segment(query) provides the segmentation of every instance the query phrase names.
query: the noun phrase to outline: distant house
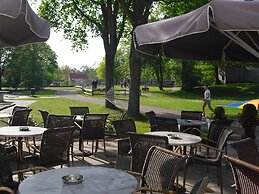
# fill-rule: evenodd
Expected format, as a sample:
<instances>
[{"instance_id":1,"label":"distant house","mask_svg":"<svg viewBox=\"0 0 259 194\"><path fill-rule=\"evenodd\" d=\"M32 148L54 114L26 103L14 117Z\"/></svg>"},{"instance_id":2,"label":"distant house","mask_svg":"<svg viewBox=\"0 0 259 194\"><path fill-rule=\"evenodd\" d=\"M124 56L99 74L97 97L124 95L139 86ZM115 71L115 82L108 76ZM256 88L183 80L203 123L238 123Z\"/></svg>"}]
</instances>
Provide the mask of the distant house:
<instances>
[{"instance_id":1,"label":"distant house","mask_svg":"<svg viewBox=\"0 0 259 194\"><path fill-rule=\"evenodd\" d=\"M218 71L219 80L223 83L225 84L230 83L259 83L259 68L255 67L226 67L222 68L219 68Z\"/></svg>"},{"instance_id":2,"label":"distant house","mask_svg":"<svg viewBox=\"0 0 259 194\"><path fill-rule=\"evenodd\" d=\"M75 86L79 85L81 86L85 86L88 79L88 76L84 73L69 73L69 81L71 84L71 85Z\"/></svg>"}]
</instances>

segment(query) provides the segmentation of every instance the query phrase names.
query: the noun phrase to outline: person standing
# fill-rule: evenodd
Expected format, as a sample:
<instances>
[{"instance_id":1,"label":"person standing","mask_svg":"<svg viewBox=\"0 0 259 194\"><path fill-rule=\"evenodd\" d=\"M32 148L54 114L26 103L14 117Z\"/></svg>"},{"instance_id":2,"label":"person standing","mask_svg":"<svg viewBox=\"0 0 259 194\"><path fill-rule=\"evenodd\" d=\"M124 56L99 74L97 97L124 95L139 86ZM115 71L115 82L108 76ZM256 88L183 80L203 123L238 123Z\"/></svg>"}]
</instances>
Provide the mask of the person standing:
<instances>
[{"instance_id":1,"label":"person standing","mask_svg":"<svg viewBox=\"0 0 259 194\"><path fill-rule=\"evenodd\" d=\"M204 94L204 96L202 108L203 116L205 116L205 108L208 104L208 108L213 112L213 108L211 106L211 94L209 88L208 90L208 85L206 85L208 84L204 85L204 91L205 89Z\"/></svg>"}]
</instances>

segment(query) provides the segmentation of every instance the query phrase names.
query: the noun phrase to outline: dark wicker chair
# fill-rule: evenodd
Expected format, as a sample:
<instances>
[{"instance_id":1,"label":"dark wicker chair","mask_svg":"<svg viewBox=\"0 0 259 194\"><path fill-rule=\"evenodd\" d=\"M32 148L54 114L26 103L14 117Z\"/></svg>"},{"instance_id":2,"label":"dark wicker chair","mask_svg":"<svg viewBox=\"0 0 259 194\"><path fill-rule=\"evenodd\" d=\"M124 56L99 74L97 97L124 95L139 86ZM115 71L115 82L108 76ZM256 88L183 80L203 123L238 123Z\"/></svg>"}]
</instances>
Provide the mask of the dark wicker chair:
<instances>
[{"instance_id":1,"label":"dark wicker chair","mask_svg":"<svg viewBox=\"0 0 259 194\"><path fill-rule=\"evenodd\" d=\"M14 106L13 110L12 111L12 115L13 115L15 111L20 110L25 110L29 108L28 106Z\"/></svg>"},{"instance_id":2,"label":"dark wicker chair","mask_svg":"<svg viewBox=\"0 0 259 194\"><path fill-rule=\"evenodd\" d=\"M151 131L172 131L179 132L177 119L173 118L169 118L160 116L156 116L155 112L152 111L144 113L147 115L150 125Z\"/></svg>"},{"instance_id":3,"label":"dark wicker chair","mask_svg":"<svg viewBox=\"0 0 259 194\"><path fill-rule=\"evenodd\" d=\"M239 159L257 166L259 166L259 154L256 142L252 139L248 138L247 139L243 139L232 143L230 145L236 150L237 156Z\"/></svg>"},{"instance_id":4,"label":"dark wicker chair","mask_svg":"<svg viewBox=\"0 0 259 194\"><path fill-rule=\"evenodd\" d=\"M233 132L229 127L225 127L222 131L221 133L216 147L213 147L208 145L202 144L198 144L193 147L194 151L192 157L191 161L195 163L197 163L209 166L215 166L217 169L217 173L218 183L219 187L220 185L221 193L223 193L222 184L221 168L222 164L222 156L224 151L224 147L228 138ZM209 149L209 153L208 151L204 152L201 152L204 154L199 154L197 150L199 149L200 150L206 149L205 150ZM186 166L186 171L184 172L187 172L188 163ZM185 178L184 180L184 185L185 183ZM183 176L186 177L186 176L187 175ZM213 150L213 154L212 152Z\"/></svg>"},{"instance_id":5,"label":"dark wicker chair","mask_svg":"<svg viewBox=\"0 0 259 194\"><path fill-rule=\"evenodd\" d=\"M152 146L147 153L143 169L141 174L133 173L141 177L140 182L140 186L139 191L143 192L148 191L156 193L169 193L169 191L178 191L175 183L175 179L177 175L179 170L185 163L187 157L171 151L167 149L161 148L157 146Z\"/></svg>"},{"instance_id":6,"label":"dark wicker chair","mask_svg":"<svg viewBox=\"0 0 259 194\"><path fill-rule=\"evenodd\" d=\"M106 152L105 141L105 126L108 115L109 114L85 114L84 117L83 121L82 126L81 126L77 124L81 131L80 138L81 147L83 148L84 140L92 140L92 153L94 153L96 154L98 147L98 143L99 139L102 139L103 140L104 148L104 152ZM94 141L96 141L95 152L94 151Z\"/></svg>"},{"instance_id":7,"label":"dark wicker chair","mask_svg":"<svg viewBox=\"0 0 259 194\"><path fill-rule=\"evenodd\" d=\"M26 126L28 125L28 121L29 115L32 110L33 109L25 109L23 110L16 110L13 115L11 119L10 120L9 125L12 126Z\"/></svg>"},{"instance_id":8,"label":"dark wicker chair","mask_svg":"<svg viewBox=\"0 0 259 194\"><path fill-rule=\"evenodd\" d=\"M20 170L18 171L12 171L10 161L9 152L7 148L1 144L0 145L0 193L14 193L18 188L19 182L15 181L14 182L13 175L19 174L20 181L21 180L23 180L21 176L24 173L31 171L38 171L46 170L46 169L42 167L38 167Z\"/></svg>"},{"instance_id":9,"label":"dark wicker chair","mask_svg":"<svg viewBox=\"0 0 259 194\"><path fill-rule=\"evenodd\" d=\"M182 110L181 113L181 119L197 120L201 120L202 118L202 112L200 111L188 111ZM180 127L180 131L184 131L186 129L190 127L194 128L194 127L199 129L202 127L200 126L195 126L197 125L191 126L187 126L181 125Z\"/></svg>"},{"instance_id":10,"label":"dark wicker chair","mask_svg":"<svg viewBox=\"0 0 259 194\"><path fill-rule=\"evenodd\" d=\"M130 140L130 133L136 133L136 129L135 122L131 119L125 119L123 120L117 120L112 122L114 126L116 133L116 140L118 144L116 161L115 166L116 167L118 166L119 158L119 157L124 156L131 156L130 149L131 151Z\"/></svg>"},{"instance_id":11,"label":"dark wicker chair","mask_svg":"<svg viewBox=\"0 0 259 194\"><path fill-rule=\"evenodd\" d=\"M230 127L230 126L233 121L234 120L225 119L227 120L216 120L211 122L209 129L208 134L205 133L200 130L201 129L195 128L188 128L183 131L184 132L194 134L203 134L202 143L209 145L216 148L218 140L222 131L225 127ZM207 138L204 138L205 137Z\"/></svg>"},{"instance_id":12,"label":"dark wicker chair","mask_svg":"<svg viewBox=\"0 0 259 194\"><path fill-rule=\"evenodd\" d=\"M71 115L82 115L90 113L89 112L89 107L79 107L71 106L69 107Z\"/></svg>"},{"instance_id":13,"label":"dark wicker chair","mask_svg":"<svg viewBox=\"0 0 259 194\"><path fill-rule=\"evenodd\" d=\"M47 118L46 125L45 127L49 129L57 128L61 127L65 127L76 126L75 123L75 116L71 115L61 115L49 114ZM73 138L71 144L71 154L72 166L74 166L74 156L73 145L74 139L78 138L80 132L78 128L76 127L73 134Z\"/></svg>"},{"instance_id":14,"label":"dark wicker chair","mask_svg":"<svg viewBox=\"0 0 259 194\"><path fill-rule=\"evenodd\" d=\"M155 145L156 146L162 147L168 149L168 137L163 136L159 136L140 134L132 133L130 134L131 152L132 156L131 163L131 171L141 173L145 161L146 155L147 153L150 148Z\"/></svg>"},{"instance_id":15,"label":"dark wicker chair","mask_svg":"<svg viewBox=\"0 0 259 194\"><path fill-rule=\"evenodd\" d=\"M37 110L40 112L43 122L43 127L46 127L48 117L49 113L48 111L44 110Z\"/></svg>"},{"instance_id":16,"label":"dark wicker chair","mask_svg":"<svg viewBox=\"0 0 259 194\"><path fill-rule=\"evenodd\" d=\"M239 194L259 194L259 166L257 166L239 159L230 157L229 156L225 156L225 159L230 163L232 170L233 177L235 182L236 193Z\"/></svg>"},{"instance_id":17,"label":"dark wicker chair","mask_svg":"<svg viewBox=\"0 0 259 194\"><path fill-rule=\"evenodd\" d=\"M46 128L51 129L51 128L64 127L72 126L74 125L75 117L76 116L64 115L59 115L49 114L47 120L46 124Z\"/></svg>"},{"instance_id":18,"label":"dark wicker chair","mask_svg":"<svg viewBox=\"0 0 259 194\"><path fill-rule=\"evenodd\" d=\"M73 133L76 127L77 126L70 126L68 127L62 127L54 128L44 131L43 135L42 136L40 149L38 149L30 144L29 146L33 148L38 154L34 155L31 155L24 158L25 163L31 164L34 166L43 166L48 168L54 166L61 165L61 166L65 164L70 167L69 158L69 152L72 140Z\"/></svg>"}]
</instances>

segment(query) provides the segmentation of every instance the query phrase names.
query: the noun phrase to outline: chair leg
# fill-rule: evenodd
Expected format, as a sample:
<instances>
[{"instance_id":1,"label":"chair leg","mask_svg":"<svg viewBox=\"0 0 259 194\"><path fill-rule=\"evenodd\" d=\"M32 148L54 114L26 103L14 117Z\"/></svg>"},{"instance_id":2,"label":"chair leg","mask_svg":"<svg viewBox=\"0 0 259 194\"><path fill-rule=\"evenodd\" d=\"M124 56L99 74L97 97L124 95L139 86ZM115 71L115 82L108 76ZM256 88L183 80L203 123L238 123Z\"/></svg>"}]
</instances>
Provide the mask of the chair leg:
<instances>
[{"instance_id":1,"label":"chair leg","mask_svg":"<svg viewBox=\"0 0 259 194\"><path fill-rule=\"evenodd\" d=\"M104 153L106 156L106 147L105 138L103 139L104 149Z\"/></svg>"},{"instance_id":2,"label":"chair leg","mask_svg":"<svg viewBox=\"0 0 259 194\"><path fill-rule=\"evenodd\" d=\"M117 153L115 164L115 168L117 168L119 160L119 154Z\"/></svg>"},{"instance_id":3,"label":"chair leg","mask_svg":"<svg viewBox=\"0 0 259 194\"><path fill-rule=\"evenodd\" d=\"M222 177L221 166L218 166L217 169L218 178L217 176L218 180L218 183L220 187L221 194L223 194L223 190L222 181Z\"/></svg>"},{"instance_id":4,"label":"chair leg","mask_svg":"<svg viewBox=\"0 0 259 194\"><path fill-rule=\"evenodd\" d=\"M72 166L74 166L74 155L73 146L73 142L71 145L71 158Z\"/></svg>"},{"instance_id":5,"label":"chair leg","mask_svg":"<svg viewBox=\"0 0 259 194\"><path fill-rule=\"evenodd\" d=\"M188 170L188 161L187 161L187 163L185 164L185 168L184 168L184 175L183 175L183 188L185 188L185 184L186 184L186 178L187 178L187 170ZM187 159L188 160L188 159Z\"/></svg>"},{"instance_id":6,"label":"chair leg","mask_svg":"<svg viewBox=\"0 0 259 194\"><path fill-rule=\"evenodd\" d=\"M94 153L94 140L92 140L92 153Z\"/></svg>"}]
</instances>

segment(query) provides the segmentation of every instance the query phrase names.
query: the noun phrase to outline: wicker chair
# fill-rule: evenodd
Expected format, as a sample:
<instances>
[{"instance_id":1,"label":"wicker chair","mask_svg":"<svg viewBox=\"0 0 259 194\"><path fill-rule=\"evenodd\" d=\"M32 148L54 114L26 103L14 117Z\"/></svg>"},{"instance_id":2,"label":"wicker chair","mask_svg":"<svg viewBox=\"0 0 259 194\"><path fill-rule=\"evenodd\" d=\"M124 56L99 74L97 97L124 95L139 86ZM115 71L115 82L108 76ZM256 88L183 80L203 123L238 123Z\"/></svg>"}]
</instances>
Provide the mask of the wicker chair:
<instances>
[{"instance_id":1,"label":"wicker chair","mask_svg":"<svg viewBox=\"0 0 259 194\"><path fill-rule=\"evenodd\" d=\"M239 141L234 142L230 144L236 151L237 155L239 159L257 166L259 166L259 154L257 146L255 140L248 138L247 139L243 139Z\"/></svg>"},{"instance_id":2,"label":"wicker chair","mask_svg":"<svg viewBox=\"0 0 259 194\"><path fill-rule=\"evenodd\" d=\"M217 143L219 138L222 131L225 127L230 127L230 126L233 121L234 120L225 119L227 120L216 120L211 122L209 129L208 134L205 133L200 130L201 129L195 128L188 128L183 131L183 132L188 133L195 134L195 135L199 134L203 134L203 137L207 137L202 139L202 143L203 143L210 146L215 147L217 146Z\"/></svg>"},{"instance_id":3,"label":"wicker chair","mask_svg":"<svg viewBox=\"0 0 259 194\"><path fill-rule=\"evenodd\" d=\"M10 159L8 151L5 147L1 145L0 148L0 193L14 193L14 191L18 189L19 182L15 181L14 182L13 175L18 174L21 181L25 177L21 177L21 175L24 173L31 171L41 171L46 170L45 168L41 167L30 168L17 171L12 171L10 163L11 160Z\"/></svg>"},{"instance_id":4,"label":"wicker chair","mask_svg":"<svg viewBox=\"0 0 259 194\"><path fill-rule=\"evenodd\" d=\"M164 136L159 136L140 134L132 133L130 134L131 152L132 156L131 163L131 171L141 173L145 161L146 155L147 153L150 148L155 145L156 146L162 147L168 149L168 138Z\"/></svg>"},{"instance_id":5,"label":"wicker chair","mask_svg":"<svg viewBox=\"0 0 259 194\"><path fill-rule=\"evenodd\" d=\"M94 153L96 154L98 147L98 143L99 139L102 139L103 140L104 148L104 152L106 152L105 141L105 126L108 115L109 114L85 114L84 117L83 121L82 126L81 126L77 124L81 131L80 138L80 143L83 144L79 147L84 147L84 140L92 140L92 153ZM96 141L95 152L94 151L94 141Z\"/></svg>"},{"instance_id":6,"label":"wicker chair","mask_svg":"<svg viewBox=\"0 0 259 194\"><path fill-rule=\"evenodd\" d=\"M130 149L131 151L130 141L129 136L130 138L130 133L136 133L136 129L135 122L131 119L127 119L123 120L117 120L112 122L114 126L116 133L116 140L118 144L117 154L115 166L116 168L118 165L120 155L121 156L131 156Z\"/></svg>"},{"instance_id":7,"label":"wicker chair","mask_svg":"<svg viewBox=\"0 0 259 194\"><path fill-rule=\"evenodd\" d=\"M15 194L15 191L7 187L1 186L0 187L0 193L4 193Z\"/></svg>"},{"instance_id":8,"label":"wicker chair","mask_svg":"<svg viewBox=\"0 0 259 194\"><path fill-rule=\"evenodd\" d=\"M30 107L26 106L14 106L14 107L12 111L12 115L13 115L15 111L20 110L26 110Z\"/></svg>"},{"instance_id":9,"label":"wicker chair","mask_svg":"<svg viewBox=\"0 0 259 194\"><path fill-rule=\"evenodd\" d=\"M228 138L233 132L229 127L225 127L222 131L221 133L216 147L213 147L208 145L202 144L198 144L194 146L195 151L194 152L192 156L192 160L188 160L190 161L201 164L209 166L213 166L217 167L217 171L218 185L220 186L221 192L222 193L223 193L222 184L221 168L222 164L222 154L224 151L224 147ZM203 154L200 155L197 151L199 147L199 150L206 149L206 150L209 149L210 150L209 152L205 152L205 155ZM186 165L186 171L184 172L187 172L187 169L188 165ZM184 179L184 185L185 183L185 177ZM214 155L211 154L215 153L214 154ZM183 176L186 177L186 175ZM211 152L214 151L213 153Z\"/></svg>"},{"instance_id":10,"label":"wicker chair","mask_svg":"<svg viewBox=\"0 0 259 194\"><path fill-rule=\"evenodd\" d=\"M259 194L259 166L257 166L239 159L234 158L227 156L225 156L225 159L230 163L232 170L233 177L235 182L236 192L238 194Z\"/></svg>"},{"instance_id":11,"label":"wicker chair","mask_svg":"<svg viewBox=\"0 0 259 194\"><path fill-rule=\"evenodd\" d=\"M38 166L51 167L59 165L67 164L67 166L70 166L69 159L69 149L71 145L73 133L76 127L77 126L70 126L68 127L60 127L51 129L44 131L41 141L41 145L39 149L29 144L29 146L33 148L38 154L36 155L28 156L24 158L25 163L31 164L34 166Z\"/></svg>"},{"instance_id":12,"label":"wicker chair","mask_svg":"<svg viewBox=\"0 0 259 194\"><path fill-rule=\"evenodd\" d=\"M89 107L77 107L71 106L69 107L71 115L75 115L73 116L78 115L82 115L90 113L89 112Z\"/></svg>"},{"instance_id":13,"label":"wicker chair","mask_svg":"<svg viewBox=\"0 0 259 194\"><path fill-rule=\"evenodd\" d=\"M133 174L141 176L139 191L143 192L148 191L156 193L173 193L178 190L175 184L175 179L177 175L178 171L185 163L187 157L171 151L167 149L161 148L157 146L152 146L149 150L146 156L145 162L141 174L137 173Z\"/></svg>"},{"instance_id":14,"label":"wicker chair","mask_svg":"<svg viewBox=\"0 0 259 194\"><path fill-rule=\"evenodd\" d=\"M51 128L49 129L60 127L65 127L72 126L74 125L75 117L76 116L64 115L59 115L49 114L47 120L46 124L46 128Z\"/></svg>"},{"instance_id":15,"label":"wicker chair","mask_svg":"<svg viewBox=\"0 0 259 194\"><path fill-rule=\"evenodd\" d=\"M40 112L43 122L43 127L46 127L48 117L49 113L48 111L44 110L37 110Z\"/></svg>"},{"instance_id":16,"label":"wicker chair","mask_svg":"<svg viewBox=\"0 0 259 194\"><path fill-rule=\"evenodd\" d=\"M152 111L144 113L147 115L150 125L151 131L172 131L179 132L177 119L173 118L160 117L156 116L155 112Z\"/></svg>"},{"instance_id":17,"label":"wicker chair","mask_svg":"<svg viewBox=\"0 0 259 194\"><path fill-rule=\"evenodd\" d=\"M9 125L12 126L26 126L28 125L28 121L29 115L32 110L33 109L25 109L27 110L23 109L25 110L16 110L13 115L11 119L10 120Z\"/></svg>"},{"instance_id":18,"label":"wicker chair","mask_svg":"<svg viewBox=\"0 0 259 194\"><path fill-rule=\"evenodd\" d=\"M181 119L199 120L203 119L202 118L202 112L200 111L188 111L182 110L181 113ZM194 127L199 129L202 127L200 126L187 126L181 125L180 127L180 131L184 131L186 129L190 127L194 128Z\"/></svg>"}]
</instances>

